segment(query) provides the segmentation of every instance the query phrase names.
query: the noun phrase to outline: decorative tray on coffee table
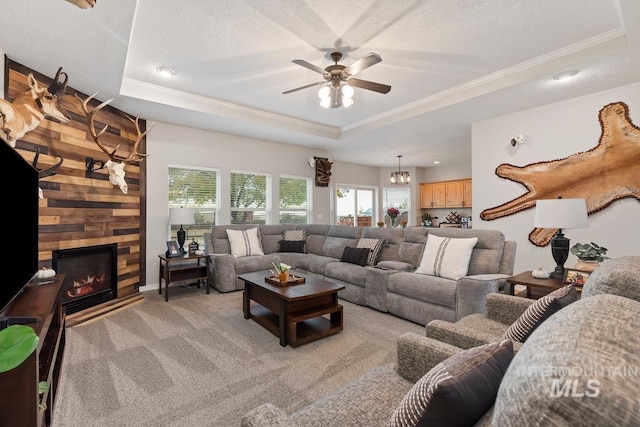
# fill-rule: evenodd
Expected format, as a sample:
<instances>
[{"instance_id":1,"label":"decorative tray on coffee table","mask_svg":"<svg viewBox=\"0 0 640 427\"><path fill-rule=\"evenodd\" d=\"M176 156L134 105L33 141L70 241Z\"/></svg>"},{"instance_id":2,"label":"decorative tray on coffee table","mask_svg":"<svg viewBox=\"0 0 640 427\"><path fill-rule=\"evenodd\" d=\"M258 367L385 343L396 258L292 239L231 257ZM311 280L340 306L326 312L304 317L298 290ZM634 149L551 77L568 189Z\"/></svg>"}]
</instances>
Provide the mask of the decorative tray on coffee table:
<instances>
[{"instance_id":1,"label":"decorative tray on coffee table","mask_svg":"<svg viewBox=\"0 0 640 427\"><path fill-rule=\"evenodd\" d=\"M287 282L280 282L279 277L277 276L271 276L265 277L265 281L268 283L279 286L287 286L301 284L305 283L305 278L299 276L289 275Z\"/></svg>"}]
</instances>

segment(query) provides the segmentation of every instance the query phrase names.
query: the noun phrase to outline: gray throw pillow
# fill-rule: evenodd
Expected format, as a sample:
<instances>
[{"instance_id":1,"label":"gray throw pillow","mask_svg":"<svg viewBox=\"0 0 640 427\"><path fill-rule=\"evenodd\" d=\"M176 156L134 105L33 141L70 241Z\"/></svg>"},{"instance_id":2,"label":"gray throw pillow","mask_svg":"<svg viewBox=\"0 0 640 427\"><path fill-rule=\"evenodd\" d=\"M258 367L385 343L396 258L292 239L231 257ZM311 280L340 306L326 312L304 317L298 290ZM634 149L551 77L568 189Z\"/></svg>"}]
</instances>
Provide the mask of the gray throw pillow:
<instances>
[{"instance_id":1,"label":"gray throw pillow","mask_svg":"<svg viewBox=\"0 0 640 427\"><path fill-rule=\"evenodd\" d=\"M502 379L513 357L513 343L508 340L500 341L465 350L450 357L437 365L421 378L409 391L393 414L389 423L389 427L428 426L472 426L493 406Z\"/></svg>"},{"instance_id":2,"label":"gray throw pillow","mask_svg":"<svg viewBox=\"0 0 640 427\"><path fill-rule=\"evenodd\" d=\"M367 260L369 256L370 249L366 248L361 248L345 247L342 255L340 261L354 264L364 266L367 264Z\"/></svg>"},{"instance_id":3,"label":"gray throw pillow","mask_svg":"<svg viewBox=\"0 0 640 427\"><path fill-rule=\"evenodd\" d=\"M289 252L302 253L306 253L305 246L307 241L303 240L298 241L292 240L291 241L285 240L280 240L278 243L278 252Z\"/></svg>"},{"instance_id":4,"label":"gray throw pillow","mask_svg":"<svg viewBox=\"0 0 640 427\"><path fill-rule=\"evenodd\" d=\"M534 330L544 321L559 310L577 300L577 292L573 284L558 289L549 294L542 297L526 309L523 313L506 331L503 338L524 343Z\"/></svg>"}]
</instances>

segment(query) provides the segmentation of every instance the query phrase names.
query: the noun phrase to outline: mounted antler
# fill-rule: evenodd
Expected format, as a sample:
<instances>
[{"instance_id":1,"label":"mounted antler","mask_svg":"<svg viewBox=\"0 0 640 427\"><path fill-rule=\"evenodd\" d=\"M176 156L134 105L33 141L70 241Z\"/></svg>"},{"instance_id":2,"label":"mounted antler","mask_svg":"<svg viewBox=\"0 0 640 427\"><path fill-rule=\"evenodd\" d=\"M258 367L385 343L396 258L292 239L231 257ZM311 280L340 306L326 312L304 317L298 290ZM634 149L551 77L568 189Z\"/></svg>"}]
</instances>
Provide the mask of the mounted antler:
<instances>
[{"instance_id":1,"label":"mounted antler","mask_svg":"<svg viewBox=\"0 0 640 427\"><path fill-rule=\"evenodd\" d=\"M95 164L103 163L98 169L105 167L109 170L109 179L112 184L118 186L126 194L128 188L125 179L124 164L137 164L142 160L149 155L138 152L139 145L151 128L151 126L144 132L141 131L138 116L134 119L128 116L126 117L135 125L137 136L132 151L127 156L123 156L116 154L119 144L115 149L111 150L100 142L99 138L107 131L108 125L98 132L95 127L94 119L96 113L110 103L112 99L103 102L91 110L89 110L88 103L99 93L97 92L84 100L82 100L76 93L76 97L81 101L82 108L87 119L87 125L91 136L94 141L103 152L109 156L110 160L106 162L96 161L90 158L87 162L87 169L93 173Z\"/></svg>"},{"instance_id":2,"label":"mounted antler","mask_svg":"<svg viewBox=\"0 0 640 427\"><path fill-rule=\"evenodd\" d=\"M70 120L68 113L57 103L64 95L67 86L68 76L60 67L57 72L53 82L47 89L40 86L32 73L28 74L27 81L29 89L22 93L18 94L12 103L0 98L0 138L7 142L11 147L15 147L16 141L22 138L27 133L36 128L45 117L53 118L65 123ZM60 76L64 76L64 80L60 81Z\"/></svg>"}]
</instances>

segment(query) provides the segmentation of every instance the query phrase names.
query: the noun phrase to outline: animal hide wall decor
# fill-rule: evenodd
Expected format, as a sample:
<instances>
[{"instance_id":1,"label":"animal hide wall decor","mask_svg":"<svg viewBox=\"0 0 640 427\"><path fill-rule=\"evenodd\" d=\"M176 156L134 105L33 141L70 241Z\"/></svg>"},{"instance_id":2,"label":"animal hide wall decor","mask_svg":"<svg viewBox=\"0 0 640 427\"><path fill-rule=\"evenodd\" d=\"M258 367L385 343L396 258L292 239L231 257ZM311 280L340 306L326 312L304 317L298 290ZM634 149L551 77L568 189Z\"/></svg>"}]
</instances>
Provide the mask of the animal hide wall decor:
<instances>
[{"instance_id":1,"label":"animal hide wall decor","mask_svg":"<svg viewBox=\"0 0 640 427\"><path fill-rule=\"evenodd\" d=\"M535 207L537 199L554 199L560 196L564 198L585 198L589 215L608 207L615 201L625 198L634 198L640 202L640 174L638 167L640 163L640 128L634 125L630 119L628 106L623 102L615 102L605 106L598 112L602 131L598 144L590 149L561 159L537 162L521 167L505 163L498 166L495 172L498 176L524 185L528 191L519 197L501 205L484 210L480 213L480 218L487 221L493 220ZM535 228L529 235L529 241L537 246L546 246L558 229Z\"/></svg>"},{"instance_id":2,"label":"animal hide wall decor","mask_svg":"<svg viewBox=\"0 0 640 427\"><path fill-rule=\"evenodd\" d=\"M315 184L316 186L325 187L329 185L330 180L332 163L326 158L314 157L315 161L315 173L316 171Z\"/></svg>"}]
</instances>

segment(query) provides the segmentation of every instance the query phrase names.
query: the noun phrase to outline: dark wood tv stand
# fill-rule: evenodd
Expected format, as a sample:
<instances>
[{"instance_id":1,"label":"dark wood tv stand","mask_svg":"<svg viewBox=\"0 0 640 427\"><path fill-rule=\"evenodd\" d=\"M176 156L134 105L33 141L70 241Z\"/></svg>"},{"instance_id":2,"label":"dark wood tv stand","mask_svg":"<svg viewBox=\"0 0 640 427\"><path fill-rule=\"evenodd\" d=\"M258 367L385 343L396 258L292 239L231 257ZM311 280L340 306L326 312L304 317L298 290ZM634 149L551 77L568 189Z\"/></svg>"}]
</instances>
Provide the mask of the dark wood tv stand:
<instances>
[{"instance_id":1,"label":"dark wood tv stand","mask_svg":"<svg viewBox=\"0 0 640 427\"><path fill-rule=\"evenodd\" d=\"M65 341L65 312L61 305L60 292L64 275L58 274L54 283L40 284L30 283L1 315L11 317L38 317L38 322L26 324L34 329L39 338L37 349L19 366L8 372L0 373L0 426L50 426L52 421L52 414L63 357ZM40 397L38 393L38 385L40 381L47 381L50 389ZM44 412L39 410L40 403L45 406Z\"/></svg>"}]
</instances>

